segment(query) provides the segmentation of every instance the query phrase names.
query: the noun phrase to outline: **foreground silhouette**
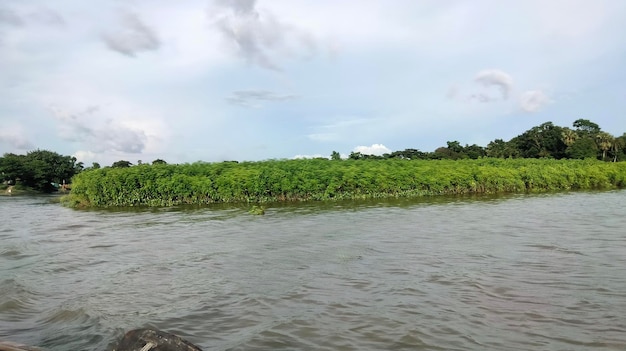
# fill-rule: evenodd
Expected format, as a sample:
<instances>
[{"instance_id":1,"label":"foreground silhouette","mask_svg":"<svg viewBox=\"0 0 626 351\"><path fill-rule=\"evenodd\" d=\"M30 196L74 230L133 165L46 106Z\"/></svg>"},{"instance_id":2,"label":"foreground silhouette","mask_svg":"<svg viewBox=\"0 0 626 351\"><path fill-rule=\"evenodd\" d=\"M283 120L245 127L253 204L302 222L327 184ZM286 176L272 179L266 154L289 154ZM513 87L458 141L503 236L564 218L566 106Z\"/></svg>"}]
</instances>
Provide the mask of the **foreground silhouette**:
<instances>
[{"instance_id":1,"label":"foreground silhouette","mask_svg":"<svg viewBox=\"0 0 626 351\"><path fill-rule=\"evenodd\" d=\"M202 351L200 348L178 336L163 331L148 329L138 329L127 332L115 345L110 351ZM0 351L41 351L41 349L9 342L0 341Z\"/></svg>"},{"instance_id":2,"label":"foreground silhouette","mask_svg":"<svg viewBox=\"0 0 626 351\"><path fill-rule=\"evenodd\" d=\"M148 329L137 329L127 332L121 340L113 347L112 351L202 351L200 348L178 336L163 331Z\"/></svg>"}]
</instances>

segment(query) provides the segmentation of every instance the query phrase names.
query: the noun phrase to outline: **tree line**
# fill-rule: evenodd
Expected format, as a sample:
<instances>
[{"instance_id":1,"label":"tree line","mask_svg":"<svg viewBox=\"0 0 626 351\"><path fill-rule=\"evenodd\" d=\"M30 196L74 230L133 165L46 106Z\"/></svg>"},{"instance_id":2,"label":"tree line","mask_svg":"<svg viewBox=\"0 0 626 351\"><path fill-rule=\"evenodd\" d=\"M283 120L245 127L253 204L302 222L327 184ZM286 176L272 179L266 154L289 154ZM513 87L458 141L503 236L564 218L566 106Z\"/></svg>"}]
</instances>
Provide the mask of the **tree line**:
<instances>
[{"instance_id":1,"label":"tree line","mask_svg":"<svg viewBox=\"0 0 626 351\"><path fill-rule=\"evenodd\" d=\"M417 149L408 149L396 151L379 156L353 152L347 157L351 160L391 159L414 160L455 160L489 158L524 158L535 159L539 158L558 159L593 159L616 162L626 160L626 132L619 138L601 130L598 124L586 119L579 119L573 122L572 128L556 126L550 121L534 127L507 141L496 139L484 147L475 144L462 146L459 141L448 141L446 146L440 147L432 152L423 152ZM0 177L4 184L20 184L38 191L47 192L55 191L62 184L70 183L74 176L84 171L98 170L102 168L99 163L94 162L91 167L86 167L74 157L61 155L48 150L35 150L23 155L8 153L0 158ZM127 168L139 166L157 166L168 165L163 159L156 159L150 165L138 160L136 166L125 160L115 161L109 168ZM333 150L330 160L341 160L340 154Z\"/></svg>"},{"instance_id":2,"label":"tree line","mask_svg":"<svg viewBox=\"0 0 626 351\"><path fill-rule=\"evenodd\" d=\"M349 155L349 159L385 159L389 158L412 159L453 159L477 159L482 157L505 158L542 158L565 159L595 159L614 162L626 160L626 133L618 137L601 130L598 124L586 119L579 119L573 122L572 128L558 126L549 121L530 129L508 141L501 139L492 140L485 148L476 144L463 146L459 141L448 141L446 146L439 147L434 152L423 152L416 149L407 149L385 154L381 156L363 154L359 152L353 152ZM339 159L339 155L335 150L331 155L331 159Z\"/></svg>"},{"instance_id":3,"label":"tree line","mask_svg":"<svg viewBox=\"0 0 626 351\"><path fill-rule=\"evenodd\" d=\"M70 183L73 176L79 173L83 170L83 164L74 157L61 155L55 152L44 150L36 150L27 153L26 155L19 155L11 153L6 153L0 160L0 176L3 184L8 185L14 185L19 184L37 191L44 192L51 192L55 191L64 184Z\"/></svg>"}]
</instances>

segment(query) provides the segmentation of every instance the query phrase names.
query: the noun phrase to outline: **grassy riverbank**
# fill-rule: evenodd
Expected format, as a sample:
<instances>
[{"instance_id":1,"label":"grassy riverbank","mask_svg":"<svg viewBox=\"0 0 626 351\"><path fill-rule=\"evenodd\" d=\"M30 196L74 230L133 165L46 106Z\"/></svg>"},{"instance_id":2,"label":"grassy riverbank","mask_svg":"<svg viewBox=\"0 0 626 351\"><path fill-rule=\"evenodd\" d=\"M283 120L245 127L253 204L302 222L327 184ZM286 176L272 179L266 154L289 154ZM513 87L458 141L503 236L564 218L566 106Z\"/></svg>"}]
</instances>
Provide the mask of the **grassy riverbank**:
<instances>
[{"instance_id":1,"label":"grassy riverbank","mask_svg":"<svg viewBox=\"0 0 626 351\"><path fill-rule=\"evenodd\" d=\"M321 200L421 196L447 194L526 192L578 189L606 189L626 187L626 162L615 163L586 160L516 159L442 160L343 160L335 161L320 159L307 160L285 160L237 163L233 162L172 165L143 165L126 168L106 168L79 173L73 180L71 192L63 201L72 207L151 206L168 206L180 204L206 204L226 202L256 202Z\"/></svg>"}]
</instances>

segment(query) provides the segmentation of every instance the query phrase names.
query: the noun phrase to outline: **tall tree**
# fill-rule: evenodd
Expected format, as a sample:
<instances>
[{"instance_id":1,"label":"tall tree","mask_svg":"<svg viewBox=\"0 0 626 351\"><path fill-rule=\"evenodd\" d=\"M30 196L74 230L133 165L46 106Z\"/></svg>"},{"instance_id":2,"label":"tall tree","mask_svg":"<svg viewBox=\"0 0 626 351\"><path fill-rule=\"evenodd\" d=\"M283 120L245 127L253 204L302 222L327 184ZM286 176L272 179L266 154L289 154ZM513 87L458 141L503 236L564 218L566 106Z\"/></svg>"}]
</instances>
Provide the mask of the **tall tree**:
<instances>
[{"instance_id":1,"label":"tall tree","mask_svg":"<svg viewBox=\"0 0 626 351\"><path fill-rule=\"evenodd\" d=\"M111 167L116 168L126 168L132 166L132 163L128 161L124 160L120 160L115 162L114 162Z\"/></svg>"},{"instance_id":2,"label":"tall tree","mask_svg":"<svg viewBox=\"0 0 626 351\"><path fill-rule=\"evenodd\" d=\"M486 152L485 148L477 145L478 144L475 144L471 145L466 145L464 148L464 153L471 159L478 159L478 158L486 156Z\"/></svg>"},{"instance_id":3,"label":"tall tree","mask_svg":"<svg viewBox=\"0 0 626 351\"><path fill-rule=\"evenodd\" d=\"M614 139L612 153L613 151L613 162L617 162L619 160L626 160L626 133L623 134L623 135Z\"/></svg>"},{"instance_id":4,"label":"tall tree","mask_svg":"<svg viewBox=\"0 0 626 351\"><path fill-rule=\"evenodd\" d=\"M582 137L584 138L579 138L570 146L566 150L566 154L568 158L576 159L580 159L597 158L598 150L595 141L588 137Z\"/></svg>"},{"instance_id":5,"label":"tall tree","mask_svg":"<svg viewBox=\"0 0 626 351\"><path fill-rule=\"evenodd\" d=\"M583 136L584 135L589 135L594 136L601 131L599 125L586 119L577 119L577 120L573 122L573 127L575 128L579 135Z\"/></svg>"},{"instance_id":6,"label":"tall tree","mask_svg":"<svg viewBox=\"0 0 626 351\"><path fill-rule=\"evenodd\" d=\"M517 157L519 154L516 144L517 140L515 138L510 141L506 142L502 139L496 139L488 144L486 150L486 156L491 157L504 158Z\"/></svg>"},{"instance_id":7,"label":"tall tree","mask_svg":"<svg viewBox=\"0 0 626 351\"><path fill-rule=\"evenodd\" d=\"M35 150L23 155L5 154L0 163L0 171L4 181L17 182L18 180L23 184L36 190L47 192L56 190L54 184L69 183L72 177L82 170L82 163L76 163L76 158L71 156L64 156L54 152L46 150Z\"/></svg>"},{"instance_id":8,"label":"tall tree","mask_svg":"<svg viewBox=\"0 0 626 351\"><path fill-rule=\"evenodd\" d=\"M18 155L11 153L5 153L4 157L0 158L0 174L2 177L2 181L6 181L10 183L15 184L17 180L21 177L24 171L25 157L24 155Z\"/></svg>"},{"instance_id":9,"label":"tall tree","mask_svg":"<svg viewBox=\"0 0 626 351\"><path fill-rule=\"evenodd\" d=\"M521 156L527 158L535 158L550 157L558 159L565 157L566 146L562 138L563 127L555 126L552 122L546 122L527 131L512 140L516 144Z\"/></svg>"},{"instance_id":10,"label":"tall tree","mask_svg":"<svg viewBox=\"0 0 626 351\"><path fill-rule=\"evenodd\" d=\"M566 146L570 146L578 139L578 135L574 130L567 128L563 128L562 135L562 139Z\"/></svg>"},{"instance_id":11,"label":"tall tree","mask_svg":"<svg viewBox=\"0 0 626 351\"><path fill-rule=\"evenodd\" d=\"M602 155L601 159L604 160L606 159L606 154L608 150L610 150L613 145L614 137L610 134L606 132L599 132L596 136L596 141L598 148L598 149L602 151Z\"/></svg>"}]
</instances>

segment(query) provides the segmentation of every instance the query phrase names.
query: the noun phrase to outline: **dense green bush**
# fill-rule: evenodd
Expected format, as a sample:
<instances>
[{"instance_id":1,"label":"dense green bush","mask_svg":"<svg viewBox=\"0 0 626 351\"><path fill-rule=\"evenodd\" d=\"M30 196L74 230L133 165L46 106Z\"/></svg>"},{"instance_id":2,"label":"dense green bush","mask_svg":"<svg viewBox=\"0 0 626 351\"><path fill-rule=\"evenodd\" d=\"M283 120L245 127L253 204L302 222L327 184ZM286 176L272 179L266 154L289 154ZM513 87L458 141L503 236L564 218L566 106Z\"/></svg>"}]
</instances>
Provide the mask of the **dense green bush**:
<instances>
[{"instance_id":1,"label":"dense green bush","mask_svg":"<svg viewBox=\"0 0 626 351\"><path fill-rule=\"evenodd\" d=\"M446 194L521 192L579 189L606 189L626 186L626 163L610 163L591 160L512 159L483 158L475 160L406 160L396 159L374 160L289 160L236 163L232 162L171 165L167 164L141 165L125 168L103 168L83 172L74 177L71 194L66 197L65 202L72 206L106 207L111 206L168 206L180 204L205 204L225 202L249 202L294 201L416 196Z\"/></svg>"}]
</instances>

